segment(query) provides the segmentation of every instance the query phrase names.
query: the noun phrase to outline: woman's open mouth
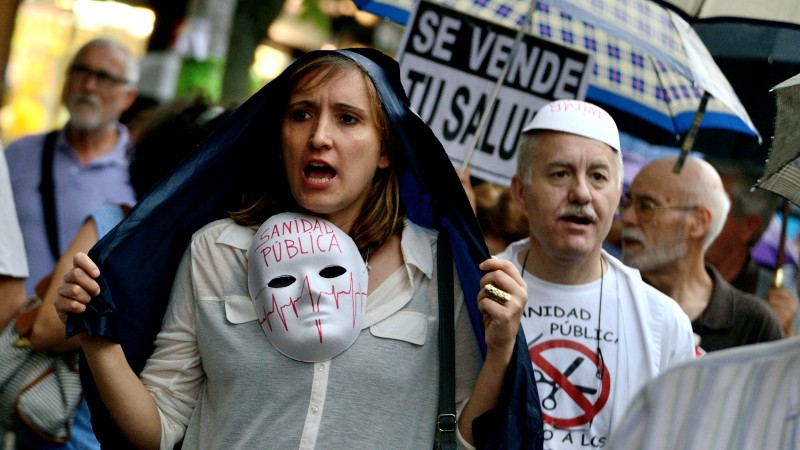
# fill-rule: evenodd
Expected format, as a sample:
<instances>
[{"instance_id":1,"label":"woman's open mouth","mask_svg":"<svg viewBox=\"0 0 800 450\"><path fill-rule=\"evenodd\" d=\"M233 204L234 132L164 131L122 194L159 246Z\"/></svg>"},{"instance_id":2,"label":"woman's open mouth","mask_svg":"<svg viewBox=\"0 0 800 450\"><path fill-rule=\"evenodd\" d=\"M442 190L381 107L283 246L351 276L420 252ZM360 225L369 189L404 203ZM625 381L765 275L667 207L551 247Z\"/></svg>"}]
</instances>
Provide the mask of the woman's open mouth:
<instances>
[{"instance_id":1,"label":"woman's open mouth","mask_svg":"<svg viewBox=\"0 0 800 450\"><path fill-rule=\"evenodd\" d=\"M324 163L318 162L310 162L304 169L304 174L308 182L315 184L324 184L330 182L337 174L336 170Z\"/></svg>"}]
</instances>

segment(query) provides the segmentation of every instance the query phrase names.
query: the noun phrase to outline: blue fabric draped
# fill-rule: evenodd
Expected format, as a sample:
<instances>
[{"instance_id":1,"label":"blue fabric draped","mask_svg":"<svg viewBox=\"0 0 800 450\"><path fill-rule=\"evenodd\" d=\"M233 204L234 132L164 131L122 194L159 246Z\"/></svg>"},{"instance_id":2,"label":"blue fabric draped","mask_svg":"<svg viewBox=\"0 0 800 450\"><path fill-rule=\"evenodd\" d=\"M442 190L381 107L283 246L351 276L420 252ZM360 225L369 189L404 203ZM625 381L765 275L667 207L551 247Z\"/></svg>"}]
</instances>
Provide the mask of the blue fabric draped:
<instances>
[{"instance_id":1,"label":"blue fabric draped","mask_svg":"<svg viewBox=\"0 0 800 450\"><path fill-rule=\"evenodd\" d=\"M178 264L194 232L209 222L226 216L231 203L243 189L240 175L270 143L268 135L281 121L277 100L288 94L287 74L290 68L240 106L204 143L165 178L134 208L126 219L93 247L89 254L100 267L102 292L90 302L86 313L69 317L66 333L71 336L80 332L107 337L120 343L133 370L139 374L153 349L152 344L161 324ZM481 315L476 302L481 275L478 264L489 256L481 231L450 160L431 130L411 109L400 80L397 61L373 49L350 49L337 52L355 61L365 69L375 84L388 117L400 161L393 161L405 170L401 175L401 195L409 219L422 226L448 230L458 273L478 343L485 352ZM542 448L542 421L538 398L524 335L519 329L515 354L507 374L502 406L476 420L475 434L481 448ZM94 381L86 363L82 360L82 376L98 438L107 448L122 448L127 446L98 398ZM295 65L318 56L320 52L312 52L300 58Z\"/></svg>"}]
</instances>

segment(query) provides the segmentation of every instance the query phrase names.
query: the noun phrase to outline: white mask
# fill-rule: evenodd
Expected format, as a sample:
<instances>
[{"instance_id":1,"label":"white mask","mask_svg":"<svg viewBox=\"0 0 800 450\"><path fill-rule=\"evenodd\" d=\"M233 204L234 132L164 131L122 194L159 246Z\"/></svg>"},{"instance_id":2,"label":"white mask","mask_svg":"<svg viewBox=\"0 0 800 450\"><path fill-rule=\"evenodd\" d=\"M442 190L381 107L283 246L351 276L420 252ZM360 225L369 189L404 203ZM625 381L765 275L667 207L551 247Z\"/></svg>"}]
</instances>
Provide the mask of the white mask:
<instances>
[{"instance_id":1,"label":"white mask","mask_svg":"<svg viewBox=\"0 0 800 450\"><path fill-rule=\"evenodd\" d=\"M258 229L248 252L248 289L263 329L272 345L280 352L293 359L310 362L327 361L353 345L361 330L366 308L368 282L368 271L355 243L347 234L328 221L318 217L297 213L283 213L272 216Z\"/></svg>"}]
</instances>

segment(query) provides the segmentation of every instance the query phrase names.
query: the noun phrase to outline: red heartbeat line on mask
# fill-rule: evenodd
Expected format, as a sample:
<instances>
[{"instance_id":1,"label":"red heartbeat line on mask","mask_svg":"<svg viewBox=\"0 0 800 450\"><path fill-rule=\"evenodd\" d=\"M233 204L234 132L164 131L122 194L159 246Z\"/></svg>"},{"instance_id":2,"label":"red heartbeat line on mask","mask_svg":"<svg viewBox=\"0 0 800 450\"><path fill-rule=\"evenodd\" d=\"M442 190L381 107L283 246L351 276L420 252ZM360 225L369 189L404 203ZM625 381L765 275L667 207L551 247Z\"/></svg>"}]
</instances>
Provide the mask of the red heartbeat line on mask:
<instances>
[{"instance_id":1,"label":"red heartbeat line on mask","mask_svg":"<svg viewBox=\"0 0 800 450\"><path fill-rule=\"evenodd\" d=\"M289 308L295 317L299 317L297 305L302 303L304 300L308 300L313 312L319 312L320 308L320 302L323 296L333 296L338 311L340 308L340 296L350 295L352 310L352 326L355 327L356 323L357 315L364 312L364 300L367 296L367 292L363 292L360 285L357 289L354 285L353 275L351 272L350 277L349 290L337 291L332 283L330 291L321 291L314 299L309 282L308 276L304 276L303 286L303 290L297 299L290 297L287 303L279 305L274 293L272 294L271 309L268 311L263 307L263 316L258 320L262 325L266 322L271 332L273 329L271 316L277 314L283 326L284 330L288 331L288 326L285 315L284 309ZM323 336L321 319L314 319L318 333L320 343L323 343Z\"/></svg>"}]
</instances>

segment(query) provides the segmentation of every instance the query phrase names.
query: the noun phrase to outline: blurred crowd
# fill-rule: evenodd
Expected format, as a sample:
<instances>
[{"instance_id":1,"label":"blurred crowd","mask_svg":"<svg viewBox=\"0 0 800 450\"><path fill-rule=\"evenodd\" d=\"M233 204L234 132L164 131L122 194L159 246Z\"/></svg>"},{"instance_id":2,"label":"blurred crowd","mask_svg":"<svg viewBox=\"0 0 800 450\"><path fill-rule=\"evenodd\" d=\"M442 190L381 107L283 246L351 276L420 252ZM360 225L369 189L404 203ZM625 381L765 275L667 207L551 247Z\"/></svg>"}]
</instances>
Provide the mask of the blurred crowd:
<instances>
[{"instance_id":1,"label":"blurred crowd","mask_svg":"<svg viewBox=\"0 0 800 450\"><path fill-rule=\"evenodd\" d=\"M379 66L394 78L390 63L370 53L312 56L268 85L254 112L196 97L159 103L137 100L138 63L125 48L111 39L96 39L79 49L68 66L62 100L70 119L60 130L20 138L0 154L0 328L15 327L30 297L41 298L42 307L24 334L30 351L82 355L82 370L90 369L100 401L84 398L70 420L67 439L54 439L22 423L9 432L11 449L99 449L97 403L105 406L103 426L120 428L119 438L147 448L202 447L226 444L241 448L272 436L259 425L274 421L268 431L284 430L278 445L362 448L395 447L404 439L429 448L434 435L453 433L459 448L489 447L478 424L507 403L512 363L520 353L537 392L512 392L538 401L535 429L509 446L537 448L654 448L727 448L737 431L727 410L754 408L749 417L784 406L783 379L772 379L771 362L798 347L787 340L798 332L798 242L795 210L769 191L752 189L762 172L748 163L693 154L676 175L677 155L631 163L613 118L596 105L565 99L545 105L523 131L517 149L517 169L510 186L498 185L453 168L463 190L449 192L453 206L470 205L490 259L474 261L482 273L469 290L461 261L456 260L455 378L457 417L448 427L435 422L438 384L417 380L438 370L436 312L426 298L437 297L436 240L444 228L413 222L400 186L410 161L396 136L417 143L425 133L381 110L387 94L366 67ZM122 350L85 327L68 335L69 320L83 315L90 298L100 293L98 266L86 254L147 198L186 201L179 180L218 182L197 168L208 154L231 147L247 153L251 167L214 176L242 180L235 207L224 208L225 221L197 229L176 274L171 300L151 357L141 375L128 367ZM365 321L348 344L319 360L283 351L253 303L267 312L279 289L272 278L254 294L247 251L256 229L269 218L283 212L308 214L342 229L355 243L355 260L364 262ZM779 425L760 421L748 424L740 448L777 448ZM726 379L728 366L748 375L767 392L756 400L742 383ZM253 400L235 397L260 390L258 378L276 378ZM726 435L710 442L706 420L712 420ZM288 331L285 314L301 315L294 298L279 314ZM378 430L361 430L369 415L382 417ZM375 389L363 387L358 370L370 373ZM297 396L272 386L297 382ZM753 362L759 355L772 355L758 373ZM323 325L316 321L311 334L323 342ZM263 289L273 293L272 302L257 303ZM724 395L738 396L737 408L723 403ZM689 408L708 408L692 423ZM349 438L334 429L348 423L352 426ZM308 341L289 341L288 346L308 349ZM740 349L772 341L749 354ZM673 436L685 439L674 446L663 444ZM262 343L274 353L262 360ZM514 344L518 329L528 342ZM466 306L476 304L473 321ZM665 405L678 396L685 403Z\"/></svg>"}]
</instances>

